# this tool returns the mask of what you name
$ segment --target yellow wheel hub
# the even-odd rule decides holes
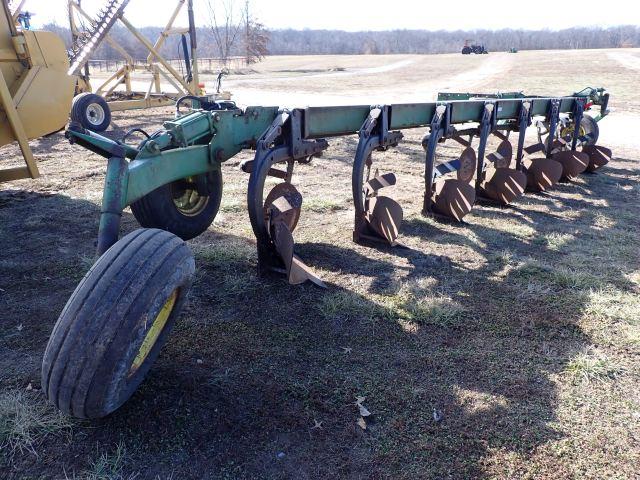
[[[171,294],[156,317],[146,335],[135,358],[134,359],[129,372],[129,376],[135,373],[145,360],[156,342],[160,334],[163,330],[175,305],[178,295],[178,289],[175,289]]]
[[[195,184],[192,183],[189,178],[179,182],[175,182],[171,185],[171,189],[174,203],[180,213],[186,216],[195,216],[201,213],[202,211],[207,205],[209,201],[209,196],[202,196],[198,194]]]
[[[569,124],[561,130],[560,134],[561,138],[568,139],[566,140],[572,139],[575,130],[575,126],[573,124]],[[583,137],[586,135],[586,131],[584,127],[584,126],[581,125],[579,129],[579,137]]]

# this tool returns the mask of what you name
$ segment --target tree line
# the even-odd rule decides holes
[[[230,25],[223,20],[216,25],[197,28],[198,54],[201,58],[215,58],[251,55],[255,61],[264,55],[364,54],[430,54],[459,52],[467,38],[474,43],[484,44],[489,51],[506,51],[513,47],[522,50],[615,48],[640,46],[640,26],[621,26],[608,28],[578,27],[555,31],[545,30],[521,30],[505,29],[499,30],[449,31],[406,30],[349,32],[337,30],[297,30],[291,29],[267,30],[257,22],[250,23],[248,31],[230,32],[229,29],[238,29],[237,25]],[[148,52],[124,27],[116,25],[109,34],[136,59],[145,59]],[[181,56],[179,37],[173,36],[168,38],[161,51],[167,58],[175,59]],[[104,42],[93,55],[95,59],[113,60],[120,59],[119,53]],[[44,29],[54,31],[70,45],[71,39],[69,29],[58,25],[46,25]],[[146,27],[138,29],[153,42],[163,30],[159,27]]]

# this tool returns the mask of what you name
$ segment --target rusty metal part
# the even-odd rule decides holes
[[[482,193],[491,199],[505,205],[512,203],[517,198],[523,194],[527,185],[527,175],[520,171],[509,168],[498,168],[488,167],[484,173],[484,179],[481,185]]]
[[[589,162],[588,166],[586,170],[589,172],[594,172],[598,169],[605,165],[610,161],[612,157],[612,153],[611,149],[602,146],[594,145],[586,145],[581,151],[589,156]]]
[[[378,196],[377,193],[380,189],[397,184],[395,174],[391,173],[381,175],[377,175],[365,183],[362,188],[364,199],[364,210],[362,216],[362,221],[359,223],[357,235],[359,239],[374,241],[383,240],[391,246],[397,245],[397,239],[399,235],[399,230],[403,217],[403,211],[401,206],[394,200],[385,196]],[[368,171],[370,171],[370,157],[367,163]]]
[[[472,147],[468,147],[463,150],[460,156],[460,165],[457,171],[457,179],[463,182],[467,182],[467,183],[471,181],[476,171],[477,160],[476,153]]]
[[[561,164],[562,170],[561,180],[569,180],[574,179],[581,173],[585,171],[589,164],[589,156],[588,154],[571,150],[562,150],[564,151],[559,151],[553,154],[552,159],[553,160]]]
[[[385,196],[375,196],[377,197],[368,198],[366,202],[366,213],[365,217],[368,225],[375,233],[386,240],[392,246],[396,245],[399,232],[399,228],[403,219],[403,211],[401,206],[394,200]]]
[[[403,215],[402,207],[394,200],[385,196],[378,196],[378,191],[382,189],[396,184],[396,176],[392,173],[378,174],[377,170],[371,179],[372,153],[375,149],[386,149],[392,146],[396,146],[402,138],[401,132],[392,132],[388,130],[390,112],[387,106],[371,107],[370,111],[359,131],[359,141],[354,160],[352,172],[352,186],[355,211],[355,222],[353,236],[355,242],[368,241],[377,242],[382,241],[392,246],[396,246]]]
[[[280,219],[286,223],[290,231],[294,231],[300,218],[302,202],[302,196],[298,190],[290,183],[284,182],[275,186],[268,194],[264,204],[265,221],[269,224],[271,220],[274,207],[280,212]]]
[[[433,210],[437,213],[459,221],[470,212],[474,204],[476,195],[475,188],[467,182],[455,179],[443,179],[435,182],[432,198],[432,202]]]
[[[545,144],[541,142],[537,143],[523,148],[523,149],[527,154],[532,155],[536,153],[545,152],[546,148],[545,149]]]
[[[511,144],[508,140],[503,140],[498,146],[495,152],[488,154],[486,158],[490,162],[497,168],[506,168],[510,166],[512,160],[513,154],[513,148]]]
[[[527,159],[523,160],[523,164],[524,170],[527,176],[527,190],[538,192],[545,191],[554,186],[561,178],[563,169],[561,164],[554,160],[545,158],[535,158],[533,159]]]
[[[290,284],[295,285],[303,283],[309,280],[321,287],[326,288],[324,283],[298,256],[294,254],[294,242],[292,234],[285,222],[272,219],[271,224],[271,236],[276,250],[284,264],[287,280]]]
[[[388,186],[392,186],[396,184],[396,177],[394,173],[388,173],[381,175],[377,175],[377,171],[376,176],[365,183],[364,187],[364,191],[366,198],[371,196],[381,189]]]

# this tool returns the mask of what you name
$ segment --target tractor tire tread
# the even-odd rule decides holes
[[[179,238],[165,231],[154,229],[139,229],[121,239],[102,256],[89,271],[69,299],[55,326],[44,355],[42,373],[42,388],[49,401],[64,412],[80,418],[99,418],[110,413],[126,401],[143,379],[166,339],[186,297],[195,267],[193,257],[188,247]],[[129,368],[144,338],[147,323],[140,327],[140,320],[158,310],[158,302],[179,288],[178,298],[167,323],[144,362],[133,375],[123,377],[122,372]]]
[[[221,202],[223,185],[221,172],[214,172],[216,187],[209,197],[209,201],[203,210],[194,216],[183,215],[174,204],[171,194],[171,188],[169,184],[164,185],[144,196],[130,205],[132,213],[142,228],[155,228],[168,231],[185,240],[190,240],[202,234],[213,222],[219,210]]]

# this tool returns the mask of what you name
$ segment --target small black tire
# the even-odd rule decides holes
[[[597,122],[589,115],[584,114],[582,118],[580,123],[585,132],[589,138],[583,145],[595,145],[599,137],[599,127]]]
[[[101,132],[106,130],[109,126],[111,122],[111,114],[109,106],[103,97],[89,92],[85,92],[74,97],[71,110],[71,120],[78,123],[83,127],[94,132]]]
[[[168,231],[178,236],[184,240],[188,240],[196,237],[208,229],[213,222],[219,210],[222,196],[223,185],[222,172],[218,169],[207,174],[207,194],[201,194],[196,191],[196,184],[182,180],[163,185],[131,204],[131,210],[140,225],[145,228],[156,228]],[[176,198],[182,198],[181,194],[185,189],[185,181],[197,199],[194,209],[180,208],[176,202]],[[202,203],[198,207],[198,202]]]
[[[44,354],[42,368],[42,389],[49,401],[63,412],[79,418],[101,418],[116,410],[131,396],[143,380],[167,339],[190,289],[195,267],[193,256],[187,245],[177,237],[165,231],[153,229],[139,229],[122,238],[98,259],[72,294],[55,325]]]

